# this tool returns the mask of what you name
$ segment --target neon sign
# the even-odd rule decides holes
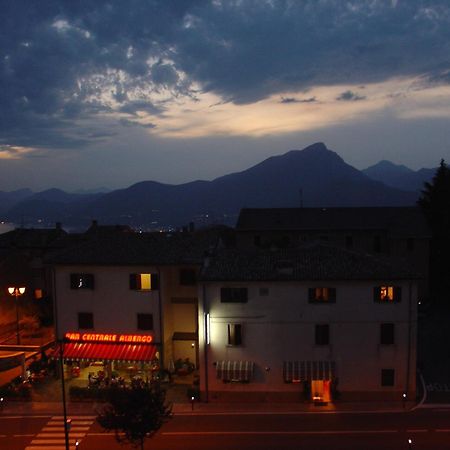
[[[65,338],[70,341],[87,342],[100,342],[123,343],[151,343],[154,338],[150,335],[119,334],[97,333],[75,333],[69,332],[65,334]]]

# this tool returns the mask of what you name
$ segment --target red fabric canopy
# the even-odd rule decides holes
[[[63,345],[63,358],[66,360],[89,360],[93,361],[102,360],[130,361],[150,361],[155,358],[157,349],[155,345],[120,344],[83,343],[67,343]],[[54,353],[54,357],[58,359],[61,354],[61,348],[59,345]]]

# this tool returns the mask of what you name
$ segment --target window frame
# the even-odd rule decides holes
[[[397,286],[387,283],[386,284],[375,286],[373,289],[373,298],[375,303],[389,304],[396,303],[400,303],[402,296],[402,290],[401,286]],[[389,294],[390,288],[392,291],[392,299],[386,296],[382,298],[382,289],[387,289]]]
[[[85,290],[87,289],[94,290],[95,286],[95,279],[93,273],[70,273],[70,290]],[[81,281],[81,286],[80,284]]]
[[[137,326],[137,330],[146,331],[154,331],[154,323],[153,314],[151,313],[138,313],[136,314]],[[150,320],[152,326],[148,327],[142,325],[145,325],[140,321],[142,320]]]
[[[243,344],[242,331],[243,328],[242,323],[236,323],[232,322],[234,323],[228,323],[227,326],[227,346],[234,347],[242,346]]]
[[[220,287],[220,303],[248,303],[248,287]]]
[[[321,323],[323,324],[315,324],[315,341],[314,341],[316,346],[329,346],[330,344],[330,325],[325,323]]]
[[[388,368],[390,369],[381,369],[380,377],[381,376],[380,382],[382,387],[394,387],[395,385],[395,369],[394,369]]]
[[[380,326],[380,337],[379,344],[383,346],[391,346],[395,345],[395,324],[391,322],[387,323],[381,323]]]
[[[141,272],[137,273],[129,273],[129,289],[138,292],[148,292],[155,291],[159,290],[159,274],[151,272]],[[150,289],[144,289],[138,286],[141,284],[141,275],[150,275]]]
[[[308,288],[308,303],[321,304],[336,303],[337,291],[335,287],[329,287],[317,286]],[[328,298],[327,300],[323,293],[326,290]],[[319,289],[322,293],[322,295],[317,296]]]

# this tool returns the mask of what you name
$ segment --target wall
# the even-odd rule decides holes
[[[224,393],[231,396],[246,393],[264,394],[264,398],[270,398],[273,393],[289,393],[291,399],[300,398],[300,385],[283,383],[283,361],[308,360],[330,360],[336,363],[339,386],[343,399],[366,398],[401,398],[402,392],[408,392],[410,397],[415,395],[416,309],[417,295],[415,286],[405,282],[394,284],[402,286],[402,302],[393,304],[382,304],[373,302],[373,286],[385,283],[377,280],[373,282],[349,282],[273,283],[207,283],[200,304],[199,319],[200,323],[201,387],[205,393],[207,381],[211,399],[221,399]],[[255,363],[254,377],[250,383],[224,383],[216,378],[214,362],[221,360],[249,360]],[[337,303],[323,304],[308,304],[308,287],[328,286],[337,288]],[[249,287],[248,303],[236,304],[220,303],[220,286]],[[243,345],[236,347],[227,346],[227,323],[240,322],[243,327]],[[391,346],[379,345],[380,323],[395,323],[395,344]],[[315,324],[330,323],[330,345],[324,346],[315,345]],[[381,372],[383,368],[395,369],[395,385],[391,387],[380,387]],[[205,332],[203,324],[205,312],[210,312],[210,344],[207,348],[207,378],[205,374]],[[269,296],[259,296],[259,287],[269,287]]]

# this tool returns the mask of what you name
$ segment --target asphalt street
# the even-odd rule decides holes
[[[450,407],[420,409],[409,412],[358,413],[344,412],[305,413],[293,412],[239,412],[213,413],[189,412],[177,414],[153,437],[147,441],[145,448],[160,450],[191,450],[274,449],[278,450],[297,449],[370,450],[374,449],[401,450],[450,450]],[[0,448],[10,450],[65,450],[62,416],[1,416],[0,421]],[[79,450],[112,450],[128,448],[118,444],[112,434],[105,433],[95,421],[95,416],[73,416],[70,434],[71,448],[75,448],[75,439],[80,441]]]

